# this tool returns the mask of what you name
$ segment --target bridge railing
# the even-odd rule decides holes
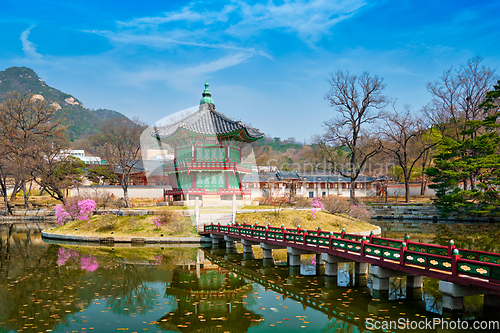
[[[217,232],[227,234],[239,235],[254,238],[258,241],[263,240],[271,240],[294,244],[300,244],[325,249],[348,252],[385,261],[397,262],[401,265],[421,268],[427,271],[427,276],[432,276],[436,273],[466,276],[468,277],[485,279],[494,284],[500,285],[500,254],[487,252],[455,248],[453,241],[447,246],[414,242],[407,236],[405,240],[398,240],[371,235],[367,238],[359,235],[349,234],[344,230],[340,233],[323,231],[319,227],[318,230],[290,229],[283,227],[277,227],[236,223],[230,225],[210,224],[203,227],[204,232]]]

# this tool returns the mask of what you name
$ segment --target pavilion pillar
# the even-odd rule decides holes
[[[197,187],[197,183],[196,185],[197,179],[197,173],[195,172],[191,172],[192,176],[192,180],[191,185],[192,189],[196,189]]]

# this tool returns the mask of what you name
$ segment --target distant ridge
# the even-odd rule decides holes
[[[46,100],[57,108],[60,115],[64,115],[68,129],[68,133],[71,141],[86,137],[96,133],[99,125],[105,120],[117,118],[123,118],[131,120],[119,112],[105,109],[90,110],[84,107],[81,101],[71,95],[49,86],[31,69],[27,67],[11,67],[0,72],[0,100],[2,100],[7,93],[12,91],[32,93]]]

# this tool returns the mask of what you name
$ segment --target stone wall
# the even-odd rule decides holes
[[[137,186],[129,186],[128,189],[129,198],[154,198],[163,199],[163,189],[167,187],[163,186]],[[99,186],[98,191],[103,194],[111,194],[118,198],[123,198],[123,189],[119,186]],[[95,195],[95,188],[88,186],[81,186],[78,188],[71,188],[71,196],[76,196],[80,195],[84,196],[89,195]]]
[[[391,219],[395,218],[406,219],[432,219],[439,214],[436,208],[432,204],[428,203],[423,203],[419,204],[377,204],[369,205],[373,213],[372,219]]]

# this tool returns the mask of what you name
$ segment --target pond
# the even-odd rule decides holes
[[[392,278],[389,293],[378,292],[371,289],[371,276],[355,276],[353,263],[340,265],[338,277],[333,278],[322,275],[323,267],[314,265],[310,257],[303,255],[301,268],[288,267],[278,252],[274,261],[243,257],[241,249],[175,246],[170,247],[86,246],[79,244],[58,244],[43,242],[39,233],[1,230],[0,237],[0,332],[284,332],[377,332],[409,331],[395,328],[374,327],[391,321],[411,325],[420,322],[439,320],[455,323],[459,320],[472,327],[474,322],[498,317],[498,313],[489,313],[483,309],[481,296],[466,297],[464,313],[443,313],[437,280],[424,278],[424,288],[415,290],[405,288],[405,278]],[[440,327],[419,330],[426,332],[448,332]],[[255,257],[262,258],[256,248]],[[431,237],[429,231],[422,238]]]

